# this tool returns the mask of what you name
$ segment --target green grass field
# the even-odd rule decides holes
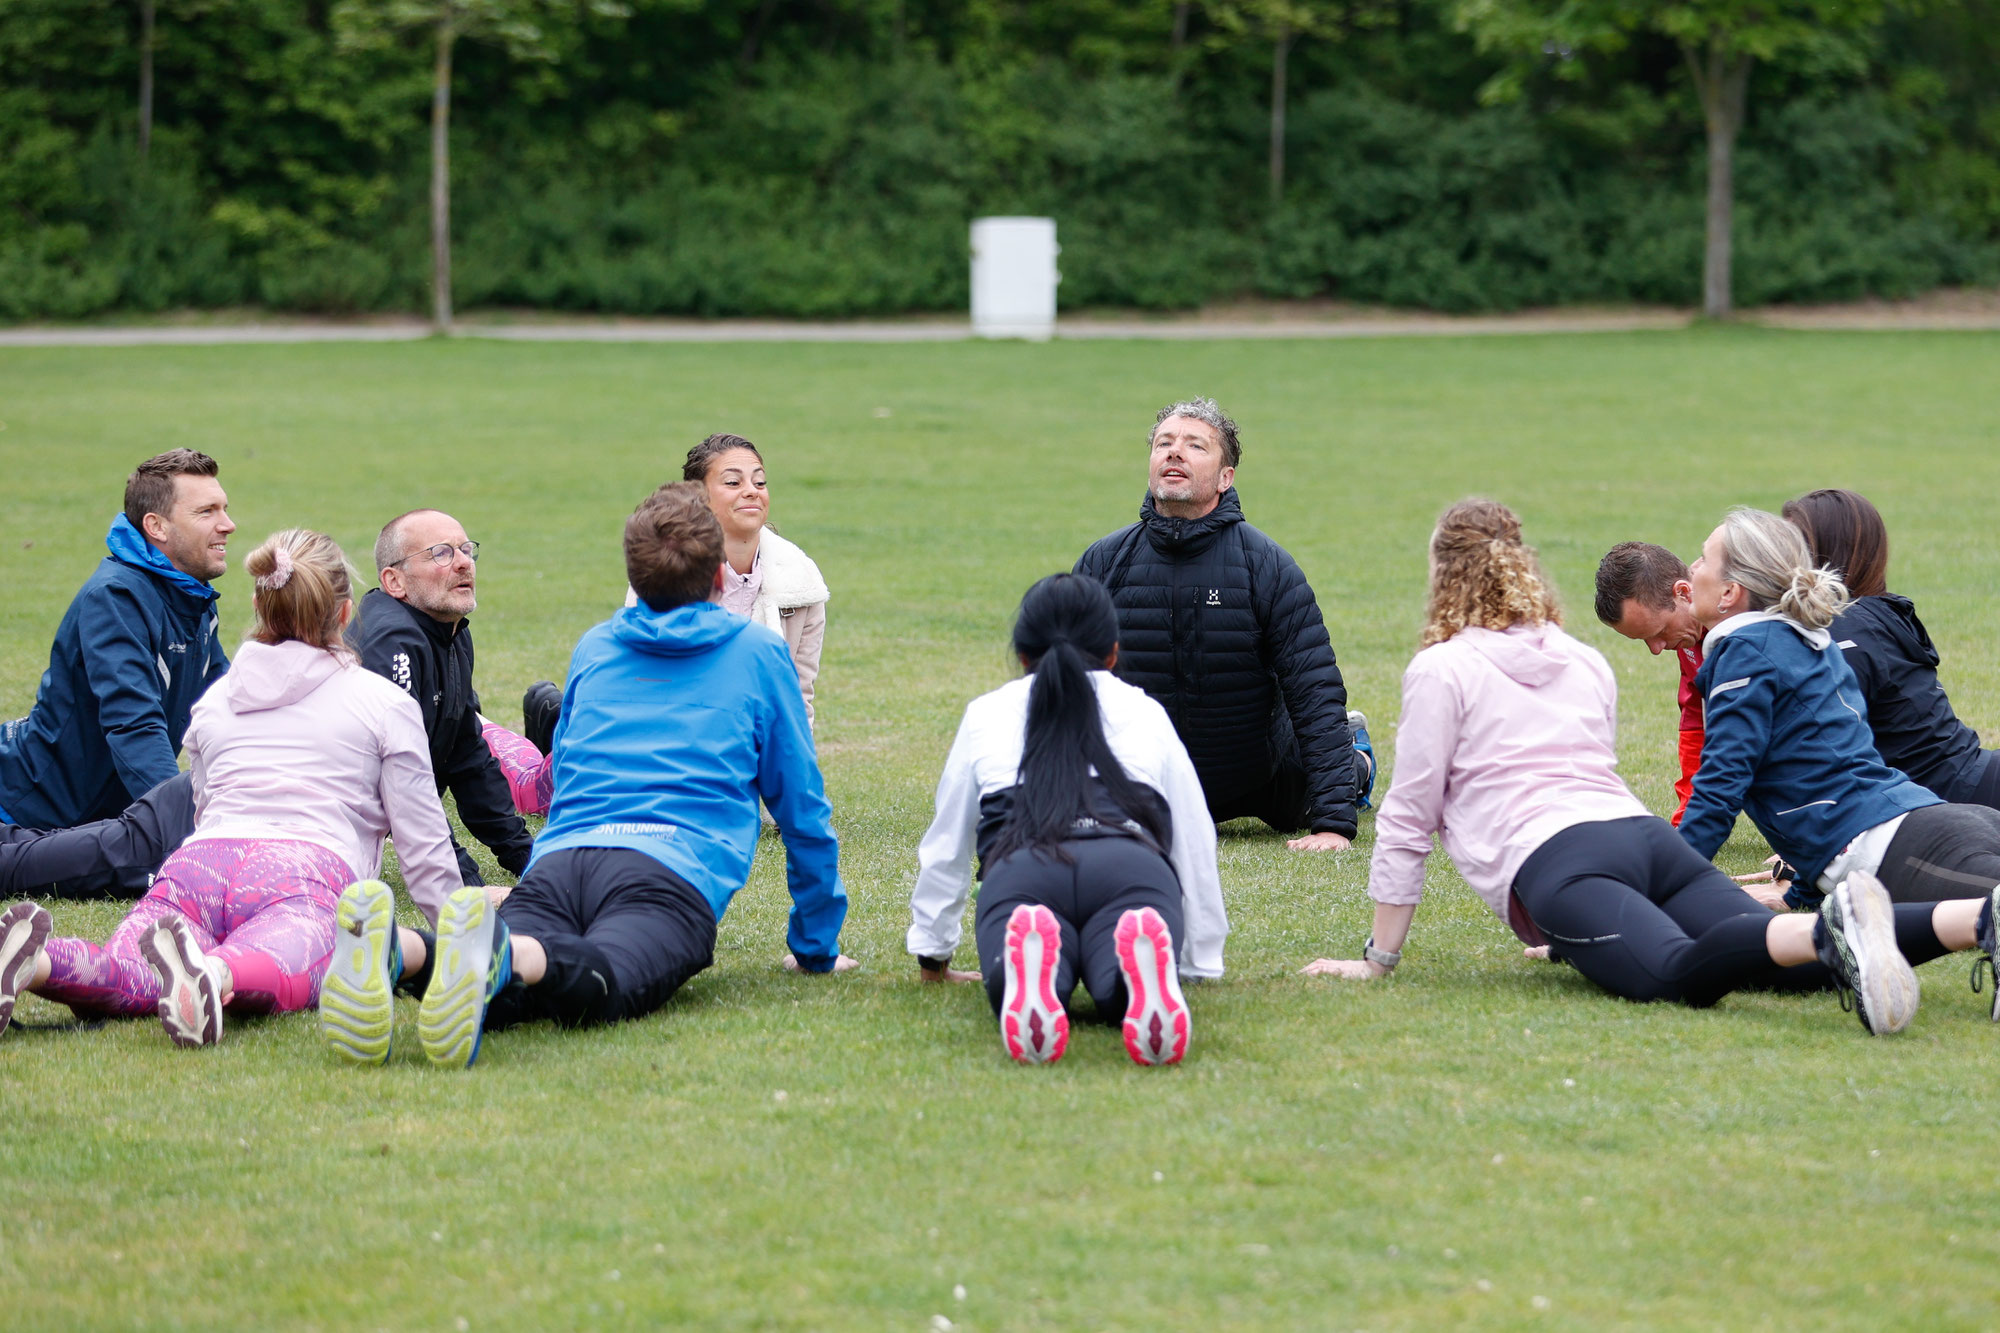
[[[1368,985],[1304,981],[1302,963],[1361,944],[1370,819],[1355,851],[1306,858],[1247,824],[1224,831],[1229,978],[1193,991],[1194,1045],[1180,1068],[1135,1069],[1112,1031],[1081,1027],[1058,1067],[1013,1067],[977,990],[920,987],[901,945],[918,836],[963,701],[1005,679],[1010,616],[1022,589],[1137,513],[1151,411],[1185,392],[1213,392],[1243,423],[1245,510],[1298,557],[1318,592],[1351,692],[1392,766],[1398,681],[1420,628],[1426,534],[1443,504],[1474,491],[1514,504],[1569,601],[1572,624],[1620,673],[1624,772],[1643,800],[1664,811],[1674,770],[1674,668],[1594,623],[1589,575],[1606,546],[1636,536],[1692,553],[1728,504],[1775,505],[1811,486],[1853,485],[1881,505],[1896,543],[1891,586],[1918,599],[1960,714],[2000,741],[2000,669],[1992,595],[2000,579],[2000,335],[1689,333],[1288,343],[665,347],[462,344],[0,352],[0,718],[26,712],[64,605],[95,562],[129,466],[176,444],[218,455],[239,524],[234,560],[278,526],[320,526],[362,558],[383,518],[419,504],[450,509],[484,545],[477,630],[487,711],[513,722],[526,684],[562,672],[571,643],[621,598],[620,520],[708,430],[735,429],[766,446],[776,525],[817,557],[833,589],[818,731],[852,905],[845,945],[866,967],[839,979],[784,974],[782,849],[773,837],[721,931],[717,964],[656,1017],[611,1031],[497,1035],[469,1073],[432,1072],[407,1039],[388,1069],[347,1071],[321,1050],[313,1015],[237,1023],[214,1051],[175,1050],[155,1022],[78,1027],[61,1007],[25,1001],[0,1051],[0,1305],[12,1326],[929,1328],[942,1315],[960,1328],[1929,1327],[1987,1322],[2000,1288],[2000,1198],[1985,1191],[2000,1153],[2000,1040],[1959,959],[1924,968],[1924,1009],[1903,1037],[1871,1041],[1831,997],[1735,996],[1707,1013],[1613,1001],[1564,968],[1530,964],[1440,856],[1397,977]],[[55,903],[58,929],[102,938],[119,906]],[[229,642],[248,624],[240,564],[221,581]],[[1764,850],[1746,824],[1722,859],[1748,870]]]

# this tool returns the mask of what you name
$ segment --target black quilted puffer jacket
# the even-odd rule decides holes
[[[1141,508],[1141,522],[1097,541],[1079,558],[1074,571],[1094,577],[1109,589],[1120,619],[1120,648],[1115,675],[1143,689],[1164,706],[1191,756],[1211,808],[1229,808],[1237,796],[1265,786],[1295,733],[1312,794],[1312,831],[1355,836],[1357,825],[1353,759],[1344,685],[1311,587],[1296,562],[1275,541],[1245,522],[1235,489],[1223,493],[1216,509],[1196,520],[1157,515],[1149,494]]]

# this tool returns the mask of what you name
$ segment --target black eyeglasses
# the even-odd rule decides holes
[[[449,564],[459,552],[476,562],[478,558],[479,542],[469,540],[457,546],[448,543],[440,543],[411,553],[395,563],[401,564],[413,559],[420,555],[428,556],[434,563],[441,566]]]

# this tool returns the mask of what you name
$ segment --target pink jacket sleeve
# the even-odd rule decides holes
[[[1394,778],[1377,818],[1377,838],[1370,869],[1369,894],[1374,901],[1390,904],[1416,904],[1423,897],[1425,860],[1432,848],[1432,835],[1442,828],[1449,771],[1458,736],[1462,703],[1455,685],[1434,664],[1414,660],[1404,675],[1402,709],[1396,735]]]
[[[385,716],[381,739],[380,796],[407,890],[415,903],[434,926],[447,896],[462,886],[458,865],[451,848],[449,827],[438,795],[420,710],[415,700],[403,695],[393,700]]]

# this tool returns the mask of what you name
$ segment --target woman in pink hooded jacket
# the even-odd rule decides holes
[[[1475,498],[1446,509],[1431,540],[1430,592],[1423,646],[1405,673],[1392,785],[1380,811],[1369,883],[1375,925],[1359,960],[1316,960],[1305,972],[1359,979],[1382,978],[1397,966],[1425,883],[1425,861],[1436,832],[1465,880],[1533,952],[1568,963],[1603,988],[1626,999],[1708,1006],[1738,988],[1818,989],[1833,983],[1855,995],[1857,1014],[1870,1033],[1897,1032],[1914,1016],[1919,991],[1910,965],[1962,948],[1996,949],[1990,908],[1984,900],[1895,906],[1873,876],[1857,875],[1842,883],[1816,916],[1769,912],[1636,800],[1615,772],[1616,685],[1602,655],[1563,632],[1556,598],[1509,509]]]
[[[184,1046],[219,1041],[225,1005],[241,1014],[291,1011],[316,1004],[335,944],[337,907],[345,888],[378,875],[384,836],[393,836],[410,894],[430,919],[460,880],[432,773],[418,705],[390,683],[360,667],[340,635],[353,610],[348,564],[338,545],[322,534],[297,528],[277,533],[248,556],[256,624],[229,672],[195,706],[185,741],[195,794],[196,830],[162,866],[151,889],[103,946],[72,938],[50,938],[50,913],[30,902],[0,912],[0,1032],[24,988],[94,1017],[158,1013],[171,1039]],[[358,910],[394,911],[387,886],[366,884]],[[405,964],[421,968],[424,948],[415,932],[404,930]]]

